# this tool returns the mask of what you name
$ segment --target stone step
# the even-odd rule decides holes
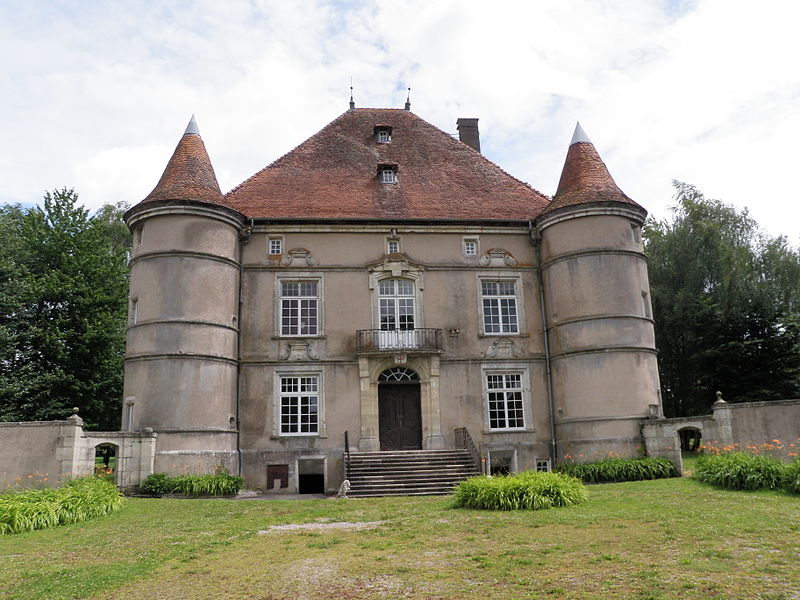
[[[410,451],[370,452],[351,453],[349,463],[350,497],[374,497],[390,495],[443,495],[452,493],[453,489],[460,481],[478,474],[468,451],[462,450],[414,450]]]

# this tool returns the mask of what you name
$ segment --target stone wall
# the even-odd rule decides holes
[[[679,431],[688,428],[699,430],[704,444],[727,450],[755,450],[784,458],[793,458],[800,453],[800,399],[732,404],[723,401],[718,393],[718,399],[712,407],[712,414],[703,416],[665,419],[653,419],[642,422],[642,431],[647,451],[650,456],[667,457],[681,467],[681,457]]]
[[[116,485],[128,487],[137,485],[152,472],[156,438],[156,434],[149,432],[83,432],[83,420],[74,415],[64,421],[0,423],[0,491],[8,489],[25,489],[35,487],[56,487],[69,478],[91,475],[94,471],[96,446],[108,443],[116,447]]]

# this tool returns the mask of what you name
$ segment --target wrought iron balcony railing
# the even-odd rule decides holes
[[[379,329],[360,330],[356,331],[356,351],[437,351],[442,349],[442,330],[431,328],[383,330]]]

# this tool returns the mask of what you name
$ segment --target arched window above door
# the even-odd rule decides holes
[[[386,370],[381,373],[378,379],[379,382],[400,382],[419,381],[419,375],[414,371],[405,367],[393,367]]]

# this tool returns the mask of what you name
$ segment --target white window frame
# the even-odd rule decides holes
[[[496,432],[509,432],[532,431],[530,407],[530,380],[528,366],[517,366],[505,364],[485,364],[482,369],[483,402],[484,406],[485,432],[489,433]],[[492,427],[491,411],[489,393],[501,390],[511,391],[519,389],[522,414],[523,426],[507,427]],[[520,386],[519,388],[489,388],[489,376],[519,376]],[[506,419],[508,413],[506,400]]]
[[[378,129],[377,134],[376,141],[379,143],[391,143],[391,134],[389,130],[385,129]]]
[[[462,241],[462,251],[464,256],[471,257],[477,257],[480,251],[479,246],[479,238],[475,237],[464,237]],[[471,246],[472,251],[468,251]]]
[[[551,469],[550,459],[535,459],[535,472],[549,472],[553,469]]]
[[[284,247],[283,242],[283,236],[268,236],[267,245],[267,253],[270,255],[282,255]]]
[[[277,336],[283,338],[317,338],[323,336],[324,328],[324,314],[323,277],[318,273],[285,272],[277,275],[275,285],[275,300],[274,304],[275,330]],[[308,300],[316,298],[316,331],[312,333],[302,333],[299,319],[297,333],[284,333],[283,325],[284,309],[284,300]],[[316,283],[316,296],[283,296],[283,287],[284,283]]]
[[[124,429],[127,431],[134,431],[133,426],[135,414],[135,396],[125,398],[125,404]]]
[[[138,321],[138,309],[139,301],[138,297],[132,297],[130,301],[130,306],[129,321],[130,325],[135,325]]]
[[[273,395],[274,399],[273,408],[274,412],[273,427],[273,433],[275,437],[325,437],[324,400],[324,380],[322,371],[317,367],[311,366],[305,368],[300,367],[291,370],[275,372]],[[284,398],[299,397],[303,395],[302,391],[293,392],[289,391],[284,391],[283,386],[284,380],[294,379],[301,380],[305,378],[316,379],[316,391],[305,395],[316,397],[316,412],[317,418],[316,431],[301,431],[301,423],[298,418],[297,431],[283,432],[283,403]]]
[[[490,336],[513,336],[524,335],[525,331],[524,308],[524,303],[522,281],[521,277],[519,273],[496,272],[486,273],[480,273],[477,278],[477,288],[481,335]],[[515,298],[516,330],[512,331],[503,328],[502,317],[501,311],[500,331],[486,331],[486,316],[484,306],[483,282],[514,283],[514,295],[485,296],[488,298]]]
[[[387,238],[386,242],[387,254],[399,253],[401,251],[400,240],[397,238]],[[395,245],[396,249],[392,250],[392,246]]]
[[[383,184],[393,184],[397,183],[397,172],[395,169],[387,168],[383,168],[380,172],[380,182]]]

